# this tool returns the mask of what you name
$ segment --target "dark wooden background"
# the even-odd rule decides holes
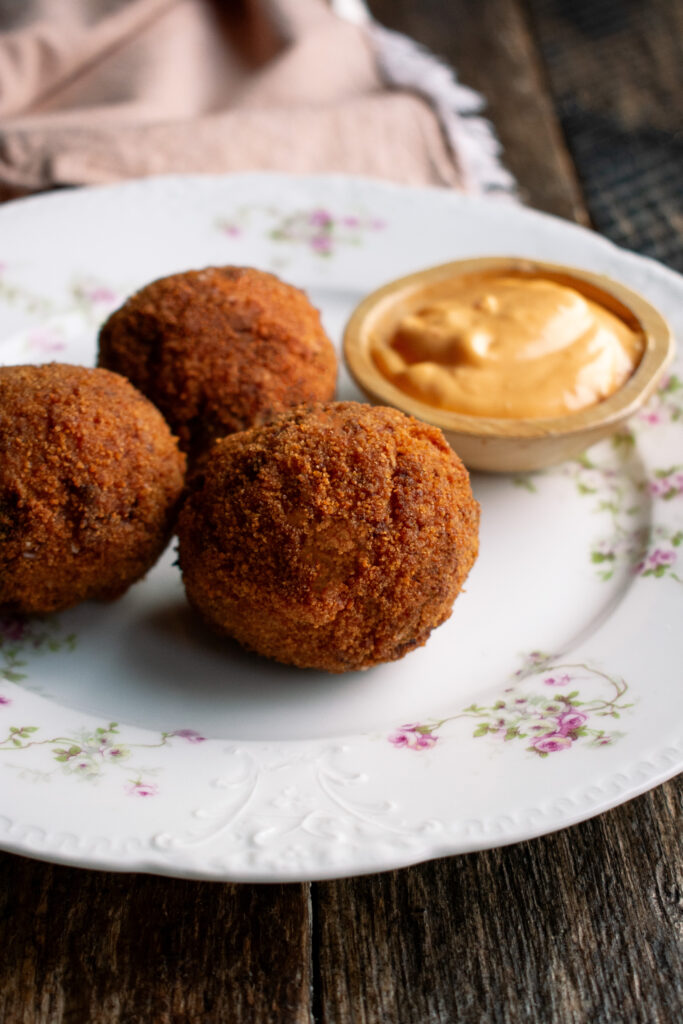
[[[107,874],[55,867],[0,853],[0,1023],[5,1024],[179,1024],[183,1022],[421,1024],[436,1022],[564,1022],[670,1024],[683,1019],[681,815],[683,788],[679,779],[583,825],[513,847],[434,862],[397,872],[313,885],[240,886]],[[483,91],[526,203],[592,225],[612,239],[683,270],[683,114],[683,4],[678,0],[374,0],[371,6],[378,19],[419,39],[458,68],[463,81]]]

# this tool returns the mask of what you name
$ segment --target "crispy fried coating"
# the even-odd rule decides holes
[[[0,367],[0,608],[29,614],[58,611],[90,598],[115,599],[147,572],[162,552],[171,534],[176,507],[184,484],[185,459],[159,411],[126,380],[110,371],[59,364]]]
[[[271,274],[254,269],[228,266],[180,273],[153,282],[131,297],[102,327],[99,340],[99,364],[126,376],[160,409],[179,438],[182,448],[194,457],[206,452],[215,439],[260,423],[297,404],[329,400],[334,394],[337,368],[335,350],[322,327],[319,314],[304,293]]]
[[[335,672],[360,669],[396,659],[426,642],[431,630],[450,617],[452,605],[478,553],[479,507],[472,495],[468,474],[440,431],[392,409],[344,401],[294,410],[270,424],[227,437],[214,446],[181,512],[178,525],[180,564],[189,601],[210,624],[257,652],[285,663]]]

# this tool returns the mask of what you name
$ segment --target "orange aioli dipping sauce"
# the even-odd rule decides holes
[[[468,276],[426,291],[413,310],[405,313],[386,336],[375,335],[370,342],[372,357],[380,372],[404,392],[433,407],[483,417],[533,419],[561,416],[596,404],[618,390],[633,373],[644,351],[645,338],[613,313],[569,285],[540,277],[501,275]]]

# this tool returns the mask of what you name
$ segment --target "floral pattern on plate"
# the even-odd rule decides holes
[[[77,637],[72,633],[64,634],[57,617],[48,617],[28,618],[8,614],[0,615],[0,679],[17,684],[27,678],[27,658],[33,655],[75,650]]]
[[[438,720],[403,725],[389,736],[389,742],[396,747],[416,751],[430,750],[440,740],[443,727],[457,720],[468,719],[477,723],[472,733],[473,738],[489,737],[507,742],[515,740],[527,741],[526,751],[544,758],[550,754],[569,750],[582,740],[595,747],[604,747],[619,739],[624,733],[602,728],[604,718],[619,719],[621,712],[634,706],[623,699],[628,689],[626,682],[588,665],[563,662],[541,652],[534,652],[527,658],[527,668],[516,673],[519,678],[527,679],[531,676],[553,690],[551,695],[531,690],[522,695],[516,686],[506,687],[504,696],[487,705],[471,704],[461,712]],[[607,691],[602,695],[588,695],[588,688]]]
[[[615,434],[610,441],[599,443],[582,456],[545,473],[561,473],[573,481],[578,495],[593,502],[594,512],[609,515],[611,529],[607,535],[596,538],[587,554],[600,580],[609,581],[619,567],[625,566],[635,575],[660,578],[665,576],[683,584],[683,573],[678,567],[683,539],[683,463],[646,468],[640,460],[637,441],[641,433],[650,433],[679,420],[683,406],[683,389],[678,378],[672,375],[666,378],[651,401],[636,419],[631,429]],[[531,493],[539,493],[534,475],[519,475],[514,478],[513,483]],[[658,508],[650,526],[644,527],[640,524],[648,502],[653,502]]]
[[[36,726],[10,726],[5,734],[0,727],[0,752],[7,751],[13,753],[30,751],[39,756],[24,777],[30,777],[35,781],[47,781],[58,771],[72,778],[92,783],[99,782],[111,769],[122,770],[128,775],[122,788],[129,795],[147,797],[159,795],[160,786],[149,778],[161,770],[159,766],[142,767],[135,761],[140,752],[164,747],[175,737],[197,745],[206,741],[196,730],[184,729],[161,733],[158,742],[143,743],[122,741],[118,722],[111,722],[104,726],[100,726],[90,731],[84,728],[76,731],[73,735],[42,737],[42,730]],[[0,697],[0,706],[12,704],[9,699]],[[45,767],[46,762],[53,762],[53,767]],[[41,768],[35,767],[36,763],[45,766]]]
[[[332,257],[339,246],[361,246],[367,232],[379,232],[386,227],[386,222],[380,218],[361,212],[350,212],[338,213],[320,206],[291,212],[271,207],[245,206],[240,208],[229,218],[220,218],[217,223],[218,229],[229,238],[240,238],[249,230],[259,230],[275,243],[286,243],[305,246],[308,250],[318,256],[327,258]]]

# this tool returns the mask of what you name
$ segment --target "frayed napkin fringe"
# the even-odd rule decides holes
[[[363,0],[332,0],[332,7],[338,15],[362,27],[371,42],[380,73],[387,85],[399,89],[409,90],[427,100],[437,116],[461,174],[464,190],[472,194],[498,195],[519,200],[518,188],[514,177],[505,167],[501,158],[502,146],[491,123],[481,115],[486,101],[478,92],[460,83],[454,70],[423,46],[405,35],[386,28],[372,19]]]

